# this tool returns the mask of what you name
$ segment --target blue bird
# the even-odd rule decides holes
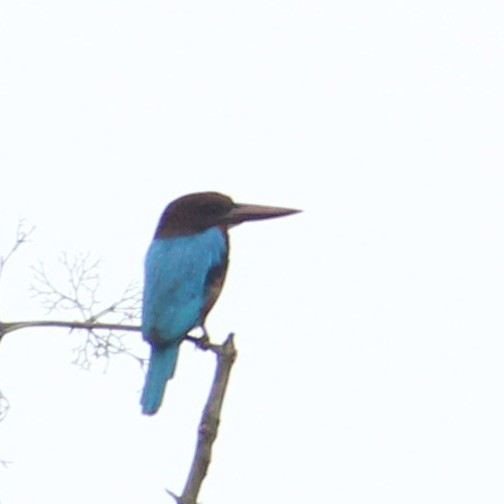
[[[143,414],[154,415],[161,405],[166,383],[174,374],[180,343],[191,329],[204,326],[205,319],[221,292],[227,271],[229,247],[228,228],[245,221],[266,219],[294,214],[297,210],[283,208],[235,203],[227,196],[214,192],[188,194],[170,203],[162,215],[146,257],[142,317],[142,336],[151,346],[151,355],[141,402]]]

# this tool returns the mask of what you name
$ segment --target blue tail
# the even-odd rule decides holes
[[[172,378],[174,373],[178,354],[179,345],[178,344],[165,348],[160,348],[152,347],[151,355],[145,383],[141,398],[142,412],[147,415],[152,415],[157,412],[161,404],[167,381]]]

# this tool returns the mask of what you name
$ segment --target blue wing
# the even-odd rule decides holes
[[[143,413],[152,415],[159,409],[164,393],[166,383],[174,374],[180,342],[191,329],[202,324],[207,313],[215,301],[222,286],[227,265],[228,242],[226,234],[220,228],[213,228],[196,235],[154,240],[148,251],[146,261],[142,321],[143,338],[152,344],[151,358],[141,401]]]
[[[146,260],[144,295],[143,303],[142,326],[144,339],[158,346],[164,346],[181,340],[188,331],[202,323],[202,318],[212,295],[210,281],[214,279],[212,273],[218,270],[224,273],[227,260],[227,238],[220,228],[213,228],[196,235],[154,240],[149,248]]]

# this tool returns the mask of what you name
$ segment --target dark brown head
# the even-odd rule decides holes
[[[225,229],[229,226],[238,224],[245,221],[266,219],[298,213],[299,210],[265,206],[234,203],[228,196],[214,192],[205,192],[186,195],[170,203],[161,217],[154,238],[166,238],[176,236],[186,236],[202,232],[212,227],[220,226]]]

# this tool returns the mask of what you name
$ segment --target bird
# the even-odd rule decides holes
[[[301,212],[299,210],[268,206],[235,203],[229,196],[216,192],[200,192],[183,196],[168,204],[161,217],[146,255],[142,313],[142,337],[151,347],[149,363],[141,399],[142,413],[146,415],[155,415],[161,406],[167,381],[174,375],[180,344],[190,330],[200,327],[206,336],[205,320],[218,298],[223,286],[228,266],[229,244],[228,228],[243,222],[281,217]]]

